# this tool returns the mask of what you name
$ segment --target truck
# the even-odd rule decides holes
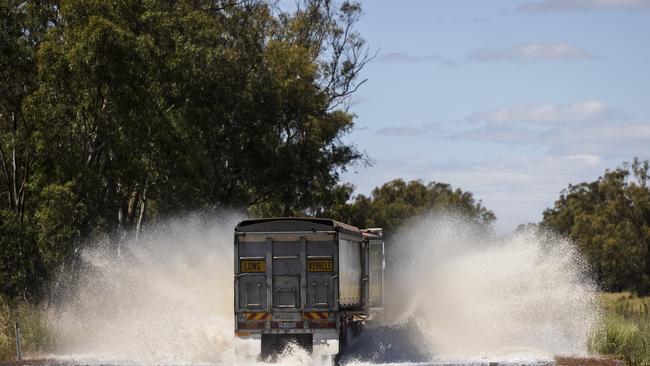
[[[384,285],[384,243],[381,228],[362,230],[354,226],[330,219],[312,218],[266,218],[241,221],[236,227],[234,234],[234,297],[236,352],[268,358],[283,351],[290,343],[325,357],[337,357],[351,338],[359,334],[367,322],[380,317],[383,309]]]

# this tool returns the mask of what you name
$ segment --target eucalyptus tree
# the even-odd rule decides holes
[[[615,291],[628,290],[643,294],[650,294],[650,186],[648,185],[650,177],[650,162],[635,158],[632,163],[625,163],[619,168],[606,171],[603,176],[594,181],[571,185],[563,191],[553,207],[544,212],[542,226],[556,231],[572,239],[592,266],[603,289]]]
[[[182,0],[178,1],[102,0],[10,1],[0,3],[2,35],[0,102],[0,195],[0,228],[2,232],[3,282],[16,284],[1,290],[8,294],[31,292],[58,272],[73,266],[83,240],[104,235],[120,240],[131,229],[137,234],[148,222],[189,211],[231,207],[262,214],[290,214],[318,206],[335,190],[342,170],[366,159],[354,146],[341,140],[353,127],[354,116],[348,111],[348,99],[364,81],[358,76],[370,57],[363,40],[353,28],[362,11],[357,3],[343,2],[336,6],[329,0],[303,0],[290,10],[262,0]],[[23,273],[22,280],[9,280],[17,273]]]
[[[481,201],[476,199],[472,193],[458,188],[454,189],[450,184],[435,182],[425,183],[419,180],[407,181],[400,179],[395,179],[373,189],[369,196],[361,194],[351,198],[352,186],[339,186],[338,196],[328,208],[324,210],[325,215],[334,217],[361,227],[382,227],[388,236],[395,234],[397,230],[411,219],[425,214],[434,213],[459,214],[468,220],[486,229],[497,219],[494,213],[485,207]]]

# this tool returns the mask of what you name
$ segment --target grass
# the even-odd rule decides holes
[[[650,297],[641,298],[629,293],[603,293],[600,298],[605,313],[602,324],[594,333],[590,342],[591,351],[597,353],[622,359],[630,366],[650,366]]]
[[[617,360],[605,358],[589,358],[563,357],[555,357],[555,366],[623,366],[623,362]]]
[[[55,337],[49,329],[48,323],[43,311],[36,306],[20,302],[9,302],[0,298],[0,360],[9,360],[14,359],[16,355],[15,334],[14,326],[15,322],[19,323],[21,330],[21,339],[23,355],[28,356],[36,355],[53,349],[55,342]]]

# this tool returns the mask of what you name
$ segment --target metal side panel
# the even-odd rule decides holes
[[[361,239],[351,238],[341,238],[339,241],[339,285],[340,289],[339,306],[347,308],[355,308],[361,305],[362,264],[361,251]]]
[[[338,280],[337,269],[339,265],[338,260],[337,242],[333,240],[325,241],[311,241],[307,240],[306,245],[306,308],[308,310],[326,310],[335,311],[339,308],[336,300],[338,293],[337,289],[338,285]]]
[[[267,303],[269,307],[273,304],[273,268],[272,247],[273,241],[271,237],[266,237],[266,273],[267,293],[266,291],[267,299]]]
[[[335,306],[333,284],[334,280],[331,274],[323,274],[321,275],[311,275],[309,279],[307,295],[307,308],[330,308]]]
[[[274,281],[273,296],[273,309],[280,309],[289,310],[287,309],[297,310],[300,305],[300,275],[295,276],[274,276],[273,283]]]
[[[252,310],[261,310],[267,308],[267,300],[266,291],[267,293],[266,279],[264,275],[251,275],[240,278],[239,289],[239,303],[241,308]]]
[[[267,264],[266,249],[266,243],[262,242],[258,242],[240,243],[235,239],[235,256],[234,260],[235,272],[235,310],[241,311],[260,310],[267,310],[269,306],[267,293],[269,288],[266,277]]]
[[[302,269],[301,260],[301,244],[300,240],[292,241],[280,241],[274,240],[272,246],[273,286],[273,306],[274,310],[292,310],[297,311],[301,306],[301,282]]]
[[[370,267],[369,264],[370,260],[369,247],[368,241],[364,240],[361,245],[361,250],[362,254],[361,256],[362,260],[361,293],[361,307],[366,311],[368,311],[370,307],[369,302],[369,271]]]
[[[382,240],[370,240],[369,243],[370,248],[369,255],[370,259],[369,284],[369,297],[370,307],[375,308],[383,306],[384,278],[384,244]]]

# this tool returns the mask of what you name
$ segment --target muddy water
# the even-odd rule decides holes
[[[413,222],[388,244],[386,323],[369,329],[351,345],[343,358],[344,364],[361,365],[382,363],[413,364],[550,364],[554,355],[587,355],[587,333],[598,320],[594,287],[585,274],[584,267],[570,244],[563,240],[530,232],[508,237],[497,237],[453,215],[432,215]],[[68,295],[50,313],[50,320],[59,333],[60,346],[55,355],[47,355],[66,364],[141,365],[231,364],[252,365],[257,361],[234,356],[232,305],[233,301],[232,248],[233,228],[242,217],[235,214],[225,214],[218,217],[190,217],[166,222],[154,228],[144,237],[117,247],[114,243],[100,242],[83,254],[84,275],[80,284],[68,290]],[[331,362],[298,350],[291,350],[280,358],[280,364],[327,364]]]

